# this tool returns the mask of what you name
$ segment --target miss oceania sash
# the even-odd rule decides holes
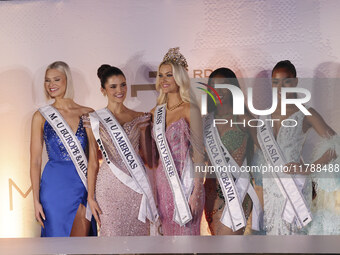
[[[153,130],[154,134],[154,138],[156,142],[162,164],[172,191],[173,199],[175,207],[174,219],[173,220],[181,226],[182,226],[191,221],[192,217],[188,202],[189,197],[191,193],[193,185],[193,179],[190,175],[191,165],[191,160],[189,160],[189,155],[187,155],[187,159],[182,173],[182,178],[180,179],[165,135],[166,111],[165,104],[156,107],[155,112],[154,125]]]
[[[305,177],[297,178],[289,174],[286,174],[282,172],[277,172],[273,171],[272,173],[274,178],[282,193],[286,200],[286,203],[282,213],[282,218],[289,223],[295,222],[298,228],[302,228],[312,221],[311,214],[306,204],[306,202],[301,192],[304,182]],[[257,127],[257,135],[259,143],[265,158],[268,164],[279,167],[284,166],[287,162],[282,151],[276,141],[273,135],[272,128],[267,120],[271,116],[261,116],[260,118],[265,124],[261,127]]]
[[[92,129],[99,147],[105,159],[113,174],[124,184],[136,192],[143,195],[140,207],[138,219],[145,223],[147,217],[151,222],[155,222],[158,218],[158,214],[150,183],[149,182],[144,166],[140,158],[136,153],[128,138],[128,137],[123,128],[108,109],[105,108],[89,114]],[[101,122],[109,134],[115,147],[123,160],[123,161],[131,176],[128,175],[121,170],[110,161],[101,139],[99,131],[99,122]]]
[[[253,187],[250,183],[250,177],[249,172],[241,171],[240,168],[220,139],[217,128],[213,127],[213,123],[214,115],[211,113],[204,118],[204,140],[207,152],[211,163],[217,168],[229,165],[236,170],[232,172],[233,177],[232,178],[229,172],[229,176],[225,173],[221,173],[221,171],[215,171],[222,190],[227,202],[220,220],[223,224],[235,231],[245,226],[246,222],[243,210],[242,203],[247,193],[248,193],[253,202],[252,219],[252,229],[259,231],[262,224],[263,214],[261,205],[257,195]],[[227,185],[223,178],[228,177],[231,183]],[[246,164],[246,159],[243,163],[244,167]],[[234,198],[236,193],[238,199]],[[231,186],[233,182],[234,186]],[[232,215],[233,212],[236,215]],[[236,187],[236,189],[232,188]],[[235,184],[234,182],[235,177]]]
[[[49,105],[44,107],[39,108],[39,111],[48,122],[54,130],[62,142],[68,153],[76,169],[78,174],[84,185],[87,191],[87,166],[88,164],[86,156],[81,145],[79,141],[68,124],[63,118],[59,112],[53,106]],[[89,205],[87,205],[86,210],[86,217],[90,222],[92,215]]]
[[[242,203],[243,198],[240,197],[236,188],[232,174],[228,171],[217,171],[224,166],[231,164],[231,161],[227,162],[224,154],[229,153],[226,149],[223,153],[222,148],[218,142],[219,136],[217,129],[213,127],[212,123],[213,117],[213,113],[206,116],[204,123],[204,142],[211,162],[217,170],[215,171],[225,199],[226,205],[223,211],[220,221],[234,231],[236,231],[246,226],[246,221],[243,210]],[[230,154],[228,158],[231,159]]]

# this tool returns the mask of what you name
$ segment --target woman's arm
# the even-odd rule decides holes
[[[153,168],[152,151],[151,149],[152,145],[152,141],[151,132],[150,123],[148,120],[148,123],[143,123],[140,127],[140,153],[143,160],[146,165],[151,169]]]
[[[89,149],[88,171],[87,181],[88,183],[88,202],[90,206],[93,215],[100,227],[101,225],[99,214],[103,214],[102,213],[95,199],[95,188],[96,180],[99,168],[98,151],[98,146],[96,140],[90,127],[86,127],[86,131],[88,139]]]
[[[250,134],[251,139],[252,139],[254,144],[259,148],[260,148],[260,146],[258,142],[257,135],[257,127],[252,127],[247,125],[246,127],[246,131]],[[244,118],[245,118],[245,122],[248,123],[249,119],[250,120],[254,118],[248,113],[247,113]],[[250,163],[249,161],[248,163]]]
[[[151,132],[153,132],[152,127],[153,127],[154,113],[154,112],[156,108],[155,106],[150,112],[151,114],[150,127],[151,143],[151,147],[149,149],[151,148],[152,160],[152,164],[153,168],[157,168],[158,166],[159,159],[159,155],[156,143],[155,142],[152,138]]]
[[[335,131],[330,127],[327,124],[322,117],[315,109],[311,108],[309,108],[309,112],[310,111],[312,115],[309,115],[304,118],[306,122],[303,128],[307,130],[312,127],[318,134],[320,136],[325,139],[328,139],[336,135]],[[319,164],[324,165],[328,163],[337,157],[339,155],[336,155],[335,151],[331,149],[330,149],[326,151],[318,158],[311,164],[315,165]],[[292,166],[297,165],[299,170],[300,168],[300,163],[295,162],[291,162],[286,165],[288,166]],[[301,174],[310,174],[310,172],[306,169],[304,165],[303,165]],[[297,168],[291,167],[291,169],[295,169]]]
[[[191,105],[188,105],[185,109],[185,118],[188,123],[190,123],[190,138],[192,145],[192,157],[194,165],[194,171],[195,171],[195,166],[203,166],[205,162],[205,153],[203,139],[203,132],[202,119],[199,108]],[[193,222],[196,222],[200,220],[199,216],[204,206],[204,199],[202,198],[204,195],[204,188],[203,184],[204,180],[204,176],[200,174],[199,177],[195,172],[193,173],[194,183],[194,189],[189,199],[189,203],[192,213],[193,218]]]
[[[322,117],[317,111],[312,108],[309,108],[309,111],[313,114],[310,116],[306,116],[306,120],[309,125],[323,138],[329,139],[331,137],[337,134],[335,132],[331,127],[329,127]],[[338,156],[332,150],[328,150],[318,159],[312,164],[326,164],[330,162],[332,160]]]
[[[41,220],[46,218],[45,217],[42,206],[40,202],[39,192],[40,188],[41,170],[42,159],[43,141],[43,129],[44,119],[38,110],[37,112],[34,113],[32,120],[31,129],[30,153],[30,177],[32,185],[35,214],[36,220],[40,223],[42,227],[44,227],[43,220]]]
[[[205,149],[203,139],[203,126],[202,119],[199,108],[194,106],[189,106],[189,105],[184,109],[185,115],[185,119],[189,124],[190,122],[190,138],[192,150],[192,159],[194,164],[197,165],[204,165],[206,160],[205,159]],[[194,176],[195,178],[195,184],[202,184],[204,180],[204,176]]]

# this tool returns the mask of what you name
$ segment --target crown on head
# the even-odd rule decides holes
[[[179,47],[174,47],[176,48],[170,48],[163,58],[163,62],[170,62],[178,64],[183,66],[186,70],[188,69],[188,65],[186,60],[184,56],[179,52]]]

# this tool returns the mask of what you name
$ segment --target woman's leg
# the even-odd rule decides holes
[[[85,218],[86,211],[86,207],[82,204],[80,204],[75,217],[72,228],[70,236],[88,236],[90,229],[90,225],[92,223]]]

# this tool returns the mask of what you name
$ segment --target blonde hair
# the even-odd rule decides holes
[[[68,64],[62,61],[57,61],[52,63],[46,68],[45,75],[48,70],[55,69],[59,71],[64,73],[66,77],[66,89],[65,93],[64,98],[73,99],[74,95],[73,81],[72,78],[71,72],[69,67]],[[47,99],[50,99],[50,97],[45,87],[45,94]]]
[[[159,65],[156,80],[156,89],[159,93],[159,95],[157,99],[157,105],[159,105],[163,104],[167,102],[167,94],[162,91],[162,88],[159,82],[159,71],[161,66],[164,65],[169,65],[172,67],[172,71],[174,79],[176,83],[179,87],[179,92],[182,100],[196,106],[198,105],[195,99],[195,95],[191,92],[190,83],[190,79],[187,71],[184,66],[174,63],[170,61],[164,61]]]

